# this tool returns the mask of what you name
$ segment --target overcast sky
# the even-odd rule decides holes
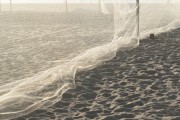
[[[61,3],[65,2],[65,0],[12,0],[13,3]],[[68,2],[81,2],[81,0],[68,0]],[[3,4],[4,3],[9,3],[10,0],[1,0]],[[98,1],[96,0],[82,0],[85,1]]]
[[[61,3],[65,2],[65,0],[12,0],[13,3]],[[81,1],[84,2],[93,3],[97,3],[99,0],[68,0],[69,3],[73,3],[71,2],[76,3],[80,3]],[[140,2],[165,2],[168,0],[140,0]],[[113,1],[123,1],[124,2],[125,1],[130,2],[134,2],[137,0],[100,0],[102,1],[107,1],[105,2],[110,1],[112,2]],[[10,0],[0,0],[2,3],[9,3]],[[175,2],[180,2],[180,0],[169,0]]]

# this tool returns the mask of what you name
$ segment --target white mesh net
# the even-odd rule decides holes
[[[180,27],[180,5],[179,0],[99,0],[69,0],[66,4],[65,0],[60,1],[58,4],[49,3],[49,1],[37,0],[38,4],[29,3],[30,0],[24,0],[26,4],[20,4],[20,0],[13,0],[11,8],[6,0],[5,1],[1,0],[0,26],[0,43],[1,41],[0,54],[0,119],[8,119],[17,117],[31,112],[41,107],[47,107],[60,100],[63,93],[75,86],[74,76],[77,72],[84,71],[95,67],[103,62],[113,58],[119,50],[131,49],[137,46],[142,38],[148,37],[150,33],[157,34],[171,30]],[[41,3],[48,3],[48,4],[39,4]]]

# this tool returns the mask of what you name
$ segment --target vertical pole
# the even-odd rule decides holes
[[[99,13],[101,10],[101,4],[100,0],[99,1]]]
[[[0,1],[0,13],[1,11],[1,0]]]
[[[81,10],[83,8],[83,4],[82,0],[81,1]]]
[[[68,12],[68,5],[67,0],[66,1],[66,16]]]
[[[137,23],[137,36],[139,39],[139,19],[140,21],[139,16],[139,11],[140,9],[139,0],[136,0],[136,7],[137,7],[136,11]]]
[[[12,0],[10,0],[10,10],[12,13]]]

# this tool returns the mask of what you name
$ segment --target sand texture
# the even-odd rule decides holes
[[[113,25],[112,17],[108,16],[96,14],[92,12],[88,13],[87,12],[79,14],[78,11],[75,13],[68,13],[68,18],[66,19],[65,13],[58,13],[36,12],[23,12],[1,13],[0,16],[0,43],[1,41],[0,50],[0,77],[1,75],[0,85],[7,84],[19,80],[34,76],[39,72],[41,72],[69,61],[70,60],[88,49],[102,45],[108,43],[112,40],[113,32]]]
[[[141,41],[139,46],[136,48],[131,50],[118,52],[115,58],[109,61],[105,62],[100,66],[91,70],[77,75],[75,80],[76,82],[76,88],[69,90],[64,94],[62,99],[53,106],[46,109],[41,110],[37,110],[30,114],[13,120],[25,120],[23,119],[32,120],[88,120],[92,119],[97,120],[115,120],[126,119],[130,120],[139,119],[150,119],[155,120],[162,119],[169,120],[171,119],[176,120],[180,119],[180,28],[172,31],[155,36],[154,40],[148,38]]]

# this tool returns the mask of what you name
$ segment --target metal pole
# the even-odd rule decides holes
[[[10,0],[10,10],[12,13],[12,0]]]
[[[66,14],[67,16],[68,9],[68,5],[67,0],[66,1]]]
[[[0,1],[0,13],[1,11],[1,0]]]
[[[101,5],[100,0],[99,1],[99,13],[101,10]]]
[[[140,21],[139,16],[140,5],[139,4],[139,0],[136,0],[136,4],[137,10],[136,9],[137,22],[137,36],[139,39],[139,25]]]
[[[83,1],[81,0],[81,10],[83,7]]]

